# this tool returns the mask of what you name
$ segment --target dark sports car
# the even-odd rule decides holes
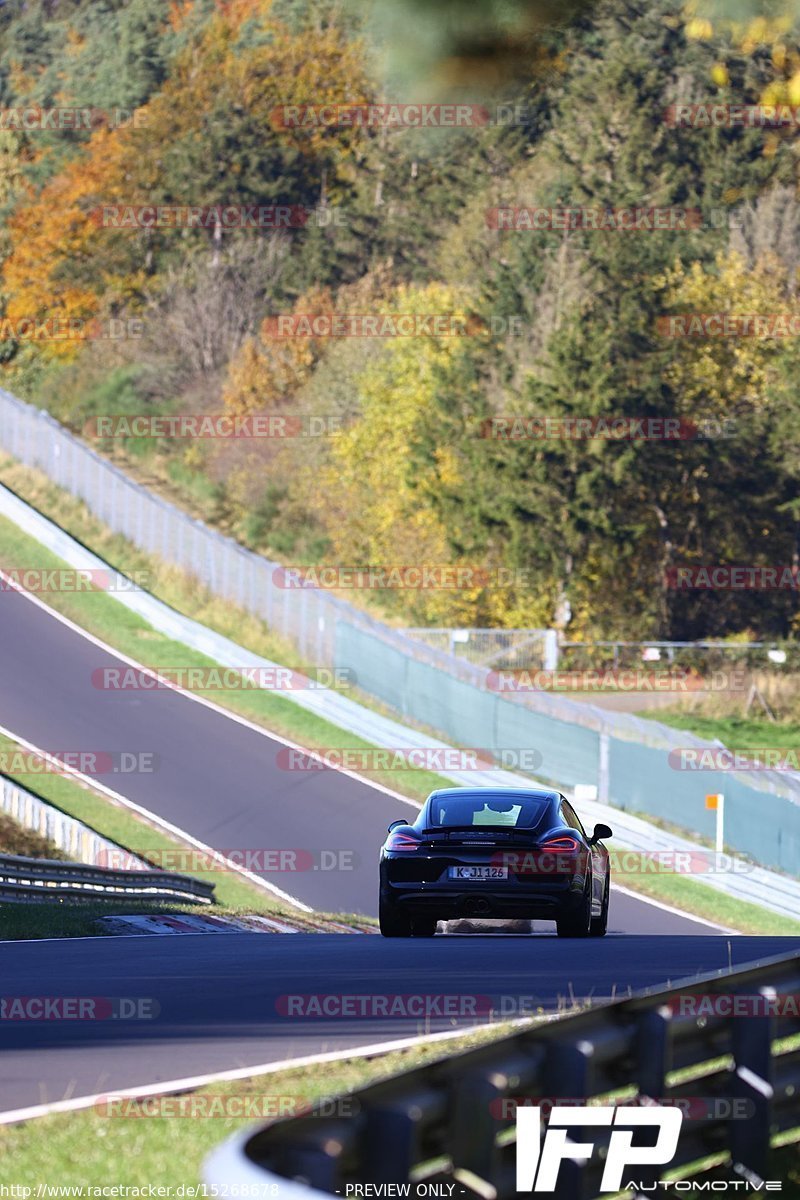
[[[381,850],[379,912],[381,933],[387,937],[433,936],[437,921],[463,917],[495,919],[529,918],[555,920],[559,937],[603,936],[607,930],[610,878],[609,856],[600,839],[613,836],[610,827],[598,823],[590,836],[566,798],[554,790],[474,788],[451,788],[432,792],[414,821],[395,820]]]

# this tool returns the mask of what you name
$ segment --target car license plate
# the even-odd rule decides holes
[[[453,879],[473,881],[478,880],[508,879],[508,867],[482,866],[457,866],[449,868],[448,877]]]

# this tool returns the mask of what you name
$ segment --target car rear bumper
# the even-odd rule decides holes
[[[434,883],[394,883],[382,872],[381,891],[383,899],[410,915],[434,917],[443,920],[461,917],[479,917],[499,919],[527,918],[531,919],[554,920],[575,910],[582,902],[586,880],[549,881],[545,883],[521,883],[515,879],[504,881],[501,887],[496,881],[465,884],[460,881],[442,881]]]

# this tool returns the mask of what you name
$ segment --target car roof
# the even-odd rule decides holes
[[[437,789],[429,795],[428,802],[447,797],[471,797],[477,799],[495,797],[509,799],[530,799],[553,803],[561,800],[561,795],[558,791],[550,789],[487,787],[459,787],[453,788]]]

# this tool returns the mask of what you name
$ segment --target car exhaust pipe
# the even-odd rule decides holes
[[[486,916],[491,910],[491,905],[487,899],[478,897],[470,897],[464,902],[463,907],[465,914],[472,916]]]

